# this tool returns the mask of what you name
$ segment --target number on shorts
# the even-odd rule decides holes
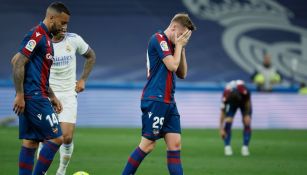
[[[163,126],[164,121],[164,117],[161,117],[161,118],[157,116],[156,116],[153,118],[154,122],[152,127],[157,129],[160,127],[157,125]]]
[[[46,116],[46,120],[48,120],[50,124],[51,128],[52,126],[53,128],[54,124],[58,124],[59,123],[57,118],[55,114],[56,113],[52,113],[51,117],[52,116],[51,118],[50,115],[48,115]]]

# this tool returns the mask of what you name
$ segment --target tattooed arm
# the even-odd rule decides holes
[[[85,82],[88,78],[92,70],[96,60],[96,56],[94,50],[90,48],[89,49],[83,56],[84,56],[86,60],[85,61],[83,71],[80,80],[77,81],[75,90],[76,90],[77,93],[82,92],[85,88]]]
[[[13,76],[16,94],[16,95],[13,106],[13,111],[18,115],[24,112],[25,105],[24,94],[24,89],[23,85],[25,73],[25,66],[29,60],[27,57],[20,53],[18,53],[12,58],[11,62],[13,66]]]

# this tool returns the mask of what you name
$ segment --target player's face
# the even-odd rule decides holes
[[[70,17],[70,16],[65,13],[61,12],[63,13],[54,16],[52,22],[53,22],[51,28],[50,32],[55,36],[56,35],[65,35],[65,34],[67,31],[67,25],[69,21]]]
[[[175,23],[173,27],[173,37],[171,37],[171,41],[174,43],[175,43],[176,37],[177,34],[177,37],[179,37],[188,30],[188,28],[181,25],[182,24],[176,23]]]

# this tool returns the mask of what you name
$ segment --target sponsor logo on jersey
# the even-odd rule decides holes
[[[32,52],[34,49],[36,45],[36,41],[34,40],[29,40],[26,46],[25,47],[28,51]]]
[[[167,45],[166,41],[162,41],[160,42],[160,46],[162,50],[163,51],[169,51],[168,45]]]
[[[46,56],[47,59],[52,60],[53,60],[53,56],[49,53],[47,53]]]

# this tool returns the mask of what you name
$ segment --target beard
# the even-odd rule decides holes
[[[61,30],[59,28],[58,30],[56,26],[54,23],[51,27],[50,33],[54,36],[58,34],[58,32],[59,34]]]

